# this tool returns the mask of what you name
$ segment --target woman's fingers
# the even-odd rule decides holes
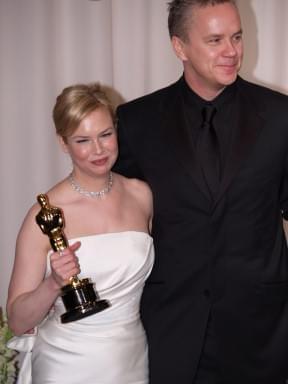
[[[74,252],[78,250],[81,244],[79,241],[73,244],[67,248],[59,252],[55,252],[51,255],[50,260],[51,267],[52,273],[54,278],[60,286],[67,284],[70,278],[71,277],[80,273],[80,267],[78,259]]]

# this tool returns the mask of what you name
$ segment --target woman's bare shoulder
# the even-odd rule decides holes
[[[150,188],[148,184],[145,182],[139,179],[135,178],[128,178],[121,175],[116,175],[119,179],[119,181],[125,189],[125,191],[136,196],[138,195],[143,196],[147,198],[152,198],[152,193]]]
[[[66,178],[56,184],[51,188],[48,190],[46,194],[51,202],[52,203],[59,204],[64,203],[70,200],[73,195],[71,188],[69,188],[69,185]]]
[[[144,213],[146,217],[151,218],[153,215],[153,199],[152,192],[148,184],[141,180],[134,178],[127,178],[119,175],[119,181],[122,185],[123,194],[120,195],[123,197],[123,202],[125,202],[125,206],[129,206],[132,210],[136,209],[140,212]]]
[[[66,184],[65,180],[62,180],[62,181],[58,183],[51,188],[46,192],[41,193],[36,196],[36,201],[29,209],[25,217],[23,222],[22,227],[27,225],[30,226],[32,222],[33,223],[35,224],[36,220],[35,221],[36,216],[40,213],[42,207],[40,202],[41,200],[40,195],[44,195],[47,199],[47,202],[51,205],[55,206],[60,205],[65,202],[66,202],[69,196],[69,194],[66,190],[65,184]]]

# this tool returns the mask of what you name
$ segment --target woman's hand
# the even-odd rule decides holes
[[[67,248],[60,252],[56,252],[52,253],[50,257],[51,275],[59,287],[61,287],[69,283],[69,280],[72,276],[80,274],[80,267],[79,263],[78,258],[75,254],[75,251],[79,249],[81,243],[78,241]]]

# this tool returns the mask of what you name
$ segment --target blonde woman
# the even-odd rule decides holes
[[[15,262],[10,284],[7,310],[10,326],[15,334],[21,336],[28,330],[38,328],[37,335],[33,337],[31,374],[27,368],[24,373],[30,382],[41,384],[77,384],[81,382],[89,384],[148,384],[146,338],[139,315],[139,303],[144,283],[151,270],[154,257],[153,241],[150,235],[152,215],[152,194],[146,183],[136,179],[128,179],[111,171],[118,154],[117,136],[112,108],[103,90],[96,84],[70,86],[64,89],[57,99],[53,114],[57,134],[63,151],[71,157],[73,169],[71,174],[47,192],[51,205],[62,208],[65,218],[65,233],[70,245],[61,254],[51,251],[49,238],[42,233],[36,223],[35,218],[41,207],[36,203],[29,211],[20,230],[17,241]],[[60,317],[64,310],[59,290],[75,274],[81,278],[90,277],[96,283],[99,296],[109,300],[110,307],[101,312],[67,324],[61,324]]]

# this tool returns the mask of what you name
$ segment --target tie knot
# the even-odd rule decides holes
[[[210,124],[212,120],[216,111],[216,107],[212,104],[206,104],[203,109],[202,111],[203,121],[204,125],[206,123]]]

